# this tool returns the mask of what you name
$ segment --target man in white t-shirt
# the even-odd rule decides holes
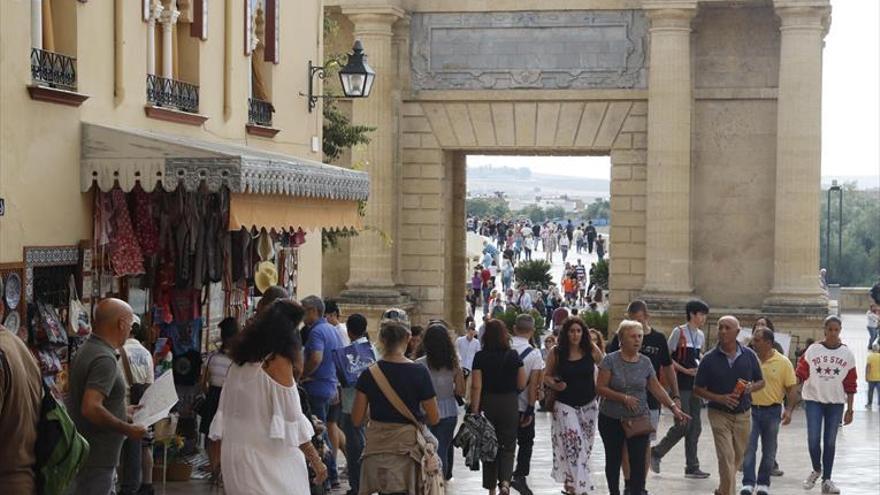
[[[347,329],[345,323],[340,322],[340,310],[337,303],[332,300],[327,300],[325,303],[325,309],[324,316],[329,324],[335,328],[339,337],[344,347],[351,343],[349,338]]]
[[[124,353],[117,362],[120,372],[125,378],[127,386],[126,392],[127,398],[127,403],[137,403],[140,399],[139,395],[154,382],[154,369],[152,353],[138,340],[132,336],[139,336],[143,337],[140,319],[137,315],[133,315],[132,328],[132,334],[125,342],[121,350]],[[126,437],[121,454],[122,463],[121,494],[134,494],[144,485],[149,489],[152,485],[151,473],[152,469],[152,453],[151,440],[137,440]],[[130,397],[133,386],[137,386],[138,392],[136,397]],[[126,359],[129,365],[127,371],[125,365]],[[150,473],[145,477],[148,468]]]
[[[528,495],[532,493],[527,485],[526,480],[530,470],[530,464],[535,434],[535,412],[534,405],[538,397],[538,388],[543,379],[544,362],[541,352],[533,347],[530,342],[535,330],[535,325],[533,317],[527,314],[521,314],[517,317],[514,327],[514,334],[511,344],[512,349],[520,355],[527,378],[526,388],[519,394],[518,407],[520,415],[520,420],[517,438],[518,449],[516,463],[511,486],[523,495]]]
[[[459,361],[466,379],[466,401],[469,401],[470,385],[470,376],[474,357],[477,352],[481,350],[481,345],[480,341],[477,337],[477,332],[475,327],[471,323],[466,330],[466,334],[456,339],[456,348],[459,357]]]

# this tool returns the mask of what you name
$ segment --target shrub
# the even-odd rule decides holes
[[[517,284],[523,284],[529,289],[546,290],[552,285],[551,266],[549,262],[545,260],[528,260],[520,263],[514,270],[514,274]]]
[[[498,318],[504,322],[510,332],[512,333],[515,324],[516,318],[520,313],[513,306],[509,306]],[[537,310],[533,309],[528,312],[535,319],[535,335],[539,336],[544,332],[545,319]]]
[[[592,270],[591,277],[591,281],[603,289],[607,290],[609,287],[609,261],[604,259],[596,262],[596,267]]]
[[[590,328],[594,328],[600,331],[607,340],[608,334],[609,316],[607,312],[587,311],[579,315],[587,325]]]

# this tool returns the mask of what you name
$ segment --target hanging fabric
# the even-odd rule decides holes
[[[54,36],[54,24],[53,13],[51,4],[51,0],[42,0],[42,49],[51,52],[56,52]]]
[[[144,273],[142,253],[135,237],[124,192],[117,187],[111,192],[113,213],[114,227],[113,235],[111,239],[111,262],[115,276],[134,275],[139,275]]]

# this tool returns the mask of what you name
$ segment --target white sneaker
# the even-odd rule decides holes
[[[821,476],[821,473],[817,471],[813,471],[804,481],[802,485],[804,489],[808,490],[814,488],[817,481]]]
[[[757,495],[769,495],[769,487],[767,486],[762,485],[758,485],[755,490],[754,494]]]
[[[823,481],[822,486],[822,494],[840,494],[840,491],[830,479]]]
[[[754,492],[754,486],[748,485],[744,485],[739,492],[739,495],[752,495]]]

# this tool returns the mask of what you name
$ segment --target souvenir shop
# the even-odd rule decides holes
[[[216,345],[216,324],[226,316],[236,317],[242,326],[252,313],[262,290],[278,284],[300,298],[304,271],[318,270],[307,275],[312,281],[307,290],[320,290],[321,229],[357,228],[359,220],[358,202],[366,199],[370,183],[364,173],[231,146],[188,142],[172,137],[83,124],[82,190],[92,203],[92,238],[66,246],[24,247],[23,263],[0,263],[0,321],[29,344],[40,364],[45,377],[62,394],[66,392],[67,368],[82,340],[90,334],[95,301],[112,296],[128,301],[140,321],[140,332],[132,335],[153,351],[158,373],[171,369],[181,400],[176,409],[182,419],[177,433],[195,442],[195,424],[188,425],[204,356]]]

